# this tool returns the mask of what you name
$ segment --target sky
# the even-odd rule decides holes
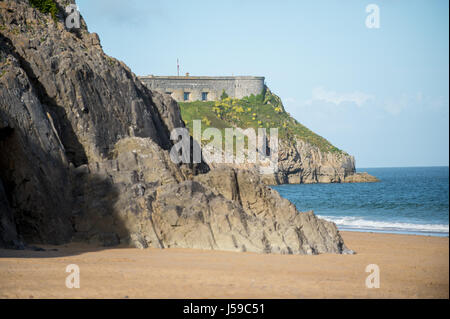
[[[180,58],[181,74],[218,76],[235,75],[264,76],[267,86],[282,98],[286,111],[304,125],[355,157],[357,167],[449,166],[449,2],[445,0],[397,0],[375,1],[347,0],[293,1],[235,0],[220,1],[202,0],[181,1],[171,0],[77,0],[81,14],[88,24],[89,31],[98,33],[104,50],[107,54],[125,62],[136,75],[177,75],[176,60]],[[379,28],[367,28],[366,20],[376,13],[365,9],[371,3],[379,8]]]

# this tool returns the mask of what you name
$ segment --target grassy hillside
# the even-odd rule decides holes
[[[278,128],[278,132],[280,140],[286,140],[293,141],[297,138],[301,139],[311,144],[319,147],[321,151],[328,152],[337,152],[342,153],[342,151],[335,147],[328,141],[310,130],[298,122],[285,111],[280,98],[267,89],[260,94],[256,96],[252,95],[241,99],[233,99],[223,95],[221,101],[210,101],[206,102],[200,101],[179,103],[183,119],[192,134],[193,120],[202,120],[202,130],[210,127],[214,127],[221,130],[224,138],[224,129],[229,127],[252,128],[256,129],[259,127],[267,129],[269,135],[269,128]]]

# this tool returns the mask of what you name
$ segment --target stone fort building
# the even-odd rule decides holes
[[[150,89],[161,93],[170,94],[176,101],[180,102],[197,101],[214,101],[219,100],[224,90],[229,97],[240,99],[251,94],[258,95],[263,91],[265,77],[249,76],[190,76],[187,73],[186,76],[143,76],[138,78]]]

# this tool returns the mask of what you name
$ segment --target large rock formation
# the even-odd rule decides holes
[[[73,240],[82,240],[108,246],[121,244],[139,247],[181,247],[243,251],[310,254],[326,252],[343,253],[348,252],[334,224],[317,218],[313,213],[299,213],[291,203],[280,197],[277,192],[263,185],[258,176],[248,171],[227,168],[210,170],[206,164],[190,165],[176,165],[169,159],[169,151],[172,145],[169,133],[174,127],[184,127],[177,103],[169,97],[148,90],[124,64],[106,55],[102,50],[97,35],[88,32],[84,22],[80,30],[70,31],[64,27],[62,7],[71,1],[58,1],[60,13],[54,19],[30,6],[27,0],[7,0],[0,3],[0,246],[23,248],[22,242],[61,244]]]
[[[294,184],[303,183],[307,184],[318,183],[342,183],[365,182],[375,182],[379,181],[376,177],[372,176],[367,173],[356,173],[354,157],[343,152],[326,152],[322,151],[316,146],[310,144],[300,139],[290,142],[281,142],[279,148],[278,170],[276,173],[264,176],[264,182],[268,184]]]
[[[277,184],[375,182],[379,180],[366,173],[357,173],[355,167],[355,161],[354,157],[332,145],[328,140],[310,130],[295,119],[286,111],[280,98],[266,86],[260,95],[236,99],[226,98],[216,101],[208,101],[180,102],[182,115],[193,136],[203,145],[205,159],[210,167],[229,167],[259,171],[265,171],[262,181],[269,185]],[[255,164],[255,150],[244,151],[243,157],[233,160],[223,160],[235,158],[224,142],[219,138],[211,139],[211,133],[218,128],[223,137],[227,135],[223,128],[235,128],[233,133],[237,140],[243,141],[245,135],[252,138],[254,131],[260,138],[259,128],[265,128],[268,135],[266,150],[257,141],[255,146],[260,147],[260,160]],[[278,145],[269,146],[271,128],[278,128]],[[272,146],[277,148],[277,159],[263,159]],[[276,160],[277,170],[266,170],[270,162],[274,166]],[[194,121],[202,120],[194,126]]]
[[[365,172],[356,172],[354,157],[343,152],[324,152],[318,147],[310,144],[300,139],[290,141],[286,141],[280,140],[279,145],[277,170],[273,171],[261,169],[265,164],[239,163],[220,163],[208,162],[209,167],[218,168],[230,167],[236,169],[244,169],[253,171],[256,175],[263,171],[267,172],[261,175],[261,182],[267,185],[294,184],[335,183],[346,183],[379,182],[377,178]],[[204,147],[208,149],[212,154],[214,150],[207,145]],[[225,157],[223,150],[221,155]]]

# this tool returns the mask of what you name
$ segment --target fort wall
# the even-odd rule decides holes
[[[219,100],[224,90],[230,97],[239,99],[252,94],[257,95],[263,91],[265,77],[243,76],[233,76],[229,77],[225,76],[218,77],[200,76],[143,76],[138,78],[150,89],[163,93],[170,94],[176,101],[183,102],[202,100],[207,101],[214,101]]]

